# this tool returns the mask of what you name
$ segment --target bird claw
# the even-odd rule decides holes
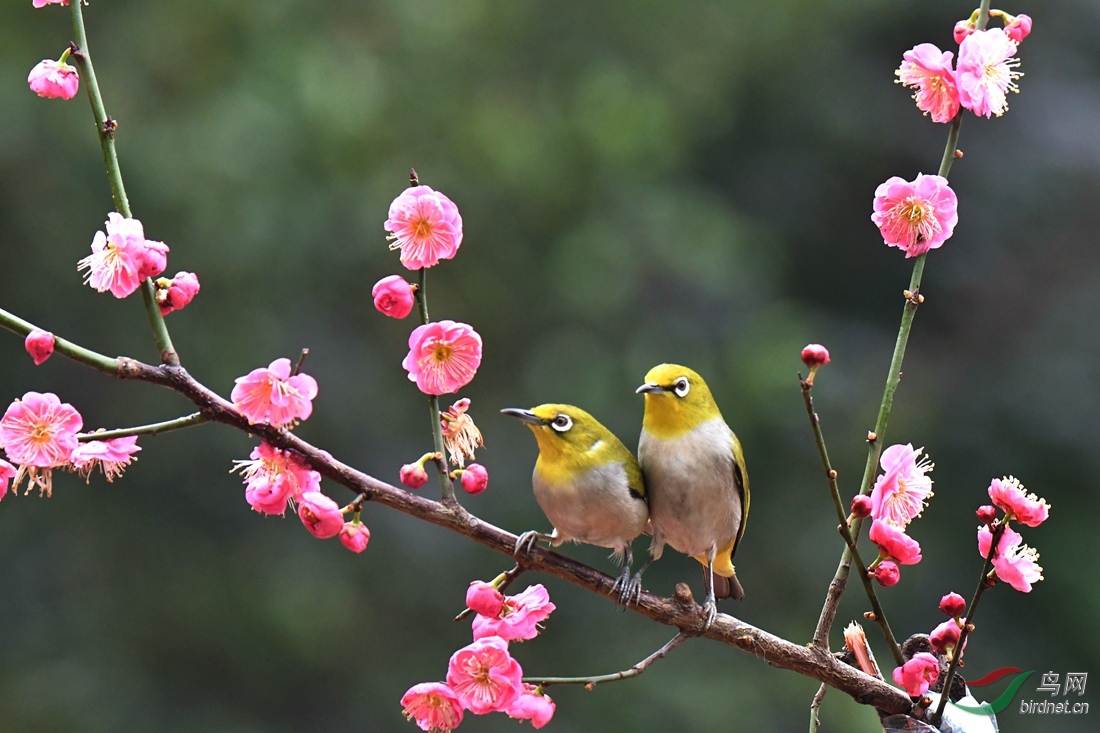
[[[640,597],[641,590],[640,575],[635,575],[632,579],[629,566],[625,566],[612,587],[612,592],[618,594],[615,602],[616,608],[622,607],[624,611],[632,602],[636,602]]]
[[[702,612],[705,616],[705,622],[702,630],[704,634],[712,625],[716,619],[718,611],[716,601],[713,599],[707,599],[702,608]]]
[[[516,542],[513,554],[515,556],[519,555],[521,551],[526,553],[530,553],[533,547],[538,541],[544,537],[542,534],[534,530],[530,530],[520,535]]]

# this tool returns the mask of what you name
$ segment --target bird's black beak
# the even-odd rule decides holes
[[[647,382],[636,389],[636,394],[651,393],[659,393],[668,392],[669,390],[653,382]]]
[[[547,423],[529,410],[517,408],[506,408],[501,410],[502,414],[510,415],[530,424],[537,425],[543,425]]]

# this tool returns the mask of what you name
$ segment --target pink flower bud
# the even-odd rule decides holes
[[[312,534],[320,539],[325,539],[333,537],[340,533],[344,525],[343,516],[338,505],[330,498],[320,492],[315,491],[302,494],[299,500],[299,507],[298,514],[303,524]]]
[[[31,90],[37,93],[40,97],[49,98],[71,99],[76,95],[79,87],[79,75],[75,68],[62,61],[56,61],[47,59],[42,61],[32,69],[28,77],[28,84]]]
[[[811,370],[815,370],[829,363],[830,359],[828,350],[823,346],[819,344],[809,344],[801,351],[801,358],[804,364]]]
[[[413,308],[415,301],[415,296],[411,284],[399,275],[391,275],[378,281],[372,289],[372,295],[376,309],[383,314],[393,318],[402,319],[409,315]]]
[[[934,629],[930,635],[931,644],[934,649],[941,654],[946,654],[957,646],[960,638],[961,630],[957,622],[953,619],[949,619]]]
[[[69,0],[33,0],[32,4],[34,8],[39,8],[44,7],[49,4],[54,4],[69,5]]]
[[[344,547],[356,553],[360,553],[365,550],[370,538],[370,531],[362,522],[356,521],[345,523],[341,529],[339,534],[339,538]]]
[[[975,32],[975,26],[968,20],[961,20],[956,23],[953,32],[955,42],[961,44],[965,38]]]
[[[162,315],[166,315],[176,310],[180,310],[190,303],[200,289],[200,284],[196,274],[188,272],[180,271],[170,280],[162,278],[157,281],[157,299]]]
[[[159,276],[167,266],[167,256],[170,248],[164,243],[152,240],[145,240],[144,247],[135,253],[138,267],[138,276],[140,280]]]
[[[895,668],[893,672],[893,678],[896,684],[902,686],[911,697],[918,697],[924,695],[939,676],[939,662],[934,655],[924,652],[920,652],[915,655],[901,667]]]
[[[428,475],[423,466],[416,464],[405,464],[400,470],[400,480],[402,484],[411,489],[419,489],[427,483],[428,479]]]
[[[983,525],[991,525],[997,518],[997,511],[995,507],[991,505],[982,505],[976,512],[976,516]]]
[[[29,333],[25,340],[25,346],[26,350],[33,360],[36,365],[40,365],[50,358],[54,350],[55,340],[53,334],[36,328]]]
[[[966,609],[966,601],[961,595],[951,592],[942,598],[939,605],[939,609],[947,616],[954,619],[962,615]]]
[[[1018,44],[1031,32],[1032,24],[1032,20],[1029,15],[1023,14],[1013,17],[1006,14],[1004,18],[1005,22],[1004,31],[1012,40]]]
[[[464,469],[461,475],[461,484],[464,490],[473,495],[478,494],[486,490],[489,480],[487,471],[481,464],[473,463]]]
[[[483,616],[494,618],[500,615],[504,605],[504,596],[496,587],[483,581],[474,581],[470,585],[466,595],[466,604],[468,608]]]
[[[900,579],[900,571],[898,566],[895,562],[888,560],[884,560],[878,566],[873,574],[874,579],[880,583],[883,587],[890,587],[896,585]]]
[[[871,515],[873,504],[871,497],[861,494],[854,496],[851,503],[851,511],[857,518],[865,518]]]

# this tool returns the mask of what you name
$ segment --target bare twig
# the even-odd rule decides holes
[[[525,677],[524,682],[544,687],[552,685],[575,684],[582,684],[587,689],[591,690],[598,684],[632,678],[641,675],[655,662],[663,658],[670,652],[694,634],[681,631],[662,647],[641,661],[626,670],[608,674],[585,677]]]
[[[809,733],[817,733],[820,722],[819,714],[822,703],[828,687],[825,683],[822,683],[812,699],[810,710],[810,714]]]

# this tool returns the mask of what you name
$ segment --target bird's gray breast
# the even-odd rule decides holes
[[[566,539],[614,549],[621,549],[643,531],[648,518],[646,502],[630,492],[626,470],[619,462],[589,469],[567,485],[551,484],[542,479],[536,470],[533,479],[533,487],[536,500],[555,528]]]

